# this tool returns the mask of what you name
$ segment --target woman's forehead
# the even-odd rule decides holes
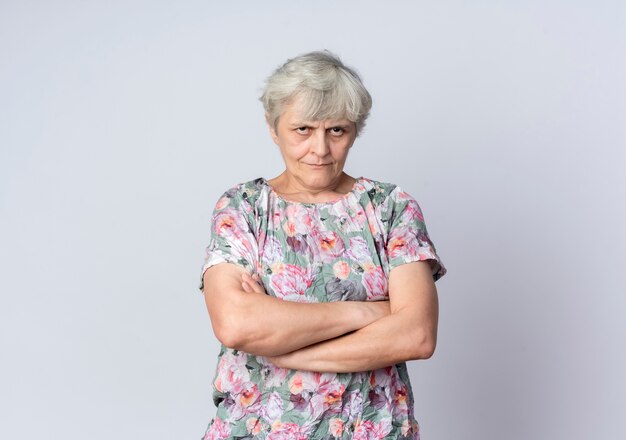
[[[284,104],[281,113],[280,119],[284,119],[289,123],[316,123],[322,121],[337,123],[350,123],[348,116],[343,108],[335,106],[332,110],[324,105],[324,102],[316,102],[314,105],[311,100],[306,96],[302,94],[298,94]]]
[[[318,119],[314,119],[303,117],[296,115],[292,115],[294,116],[284,118],[285,122],[290,125],[299,126],[307,125],[308,126],[315,126],[319,124],[330,125],[339,125],[346,126],[354,123],[346,118],[334,118]]]
[[[296,105],[291,104],[285,107],[283,111],[280,119],[285,120],[288,124],[315,125],[320,122],[340,124],[348,124],[352,122],[344,114],[330,115],[327,117],[315,117],[318,115],[313,115],[307,114],[307,109],[300,108]]]

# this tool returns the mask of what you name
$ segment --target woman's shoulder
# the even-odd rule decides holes
[[[238,200],[240,202],[245,202],[253,206],[259,198],[262,193],[267,190],[268,187],[265,179],[261,177],[235,184],[229,188],[224,192],[222,197]]]
[[[397,198],[399,193],[404,193],[398,184],[381,181],[365,177],[361,177],[359,181],[363,186],[373,204],[377,205],[388,202],[393,199]]]

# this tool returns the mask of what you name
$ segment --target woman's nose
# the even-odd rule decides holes
[[[326,156],[330,150],[328,143],[327,133],[325,129],[319,129],[315,131],[315,135],[312,140],[312,144],[311,149],[317,156],[322,157]]]

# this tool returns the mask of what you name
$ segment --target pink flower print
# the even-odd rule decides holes
[[[214,226],[214,232],[221,237],[230,237],[234,235],[239,231],[248,229],[245,220],[241,218],[241,214],[234,209],[228,208],[216,214],[213,222]]]
[[[394,229],[390,235],[387,246],[390,259],[391,258],[403,257],[408,258],[417,256],[418,246],[413,231],[408,227],[400,227]]]
[[[261,406],[261,402],[259,400],[260,394],[256,384],[245,384],[241,393],[231,395],[232,399],[229,402],[228,408],[229,418],[232,420],[239,420],[247,414],[252,414],[257,413]]]
[[[374,424],[373,431],[372,429],[373,438],[377,440],[381,440],[385,438],[392,428],[391,420],[389,418],[385,418]]]
[[[313,392],[317,391],[323,378],[324,381],[332,380],[337,375],[330,373],[324,373],[304,371],[297,371],[291,378],[289,381],[289,389],[292,394],[297,394],[303,391]]]
[[[370,420],[361,421],[360,418],[355,424],[355,428],[352,439],[355,440],[382,440],[391,430],[391,422],[387,419],[381,420],[380,422],[376,423]]]
[[[291,394],[300,394],[303,390],[304,389],[303,382],[303,377],[302,377],[304,373],[296,372],[290,379],[288,383]]]
[[[239,212],[231,208],[227,208],[219,212],[214,218],[214,232],[216,236],[227,240],[231,247],[231,252],[234,257],[242,258],[248,261],[254,267],[256,267],[256,256],[258,252],[256,250],[257,243],[251,236],[248,225],[246,221]]]
[[[282,247],[280,241],[273,236],[267,236],[263,245],[263,247],[260,251],[260,256],[261,260],[265,265],[270,266],[277,262],[283,261],[284,257]]]
[[[405,405],[406,407],[406,400],[408,392],[407,387],[403,384],[399,386],[394,390],[393,401],[395,405]]]
[[[391,372],[392,368],[396,367],[386,367],[377,369],[371,372],[370,377],[370,386],[373,387],[377,386],[382,387],[387,387],[391,386],[392,382]]]
[[[409,194],[401,190],[398,190],[396,193],[396,200],[399,201],[407,200],[412,198]]]
[[[312,219],[306,208],[300,205],[293,204],[287,207],[284,212],[285,216],[285,220],[283,224],[283,228],[289,237],[297,234],[304,235],[310,231],[312,223]]]
[[[215,388],[220,392],[228,392],[236,394],[240,393],[243,388],[243,384],[250,381],[250,377],[247,367],[246,369],[247,355],[244,353],[240,352],[236,355],[231,351],[227,351],[221,358],[217,370],[217,376],[214,383]]]
[[[349,259],[357,262],[361,264],[371,261],[371,254],[366,240],[362,237],[352,237],[349,241],[349,245],[347,250],[345,253],[345,257]]]
[[[283,403],[282,399],[277,391],[273,391],[269,396],[266,403],[261,408],[260,413],[263,418],[268,424],[272,424],[279,420],[283,413]]]
[[[409,437],[414,440],[420,440],[420,430],[419,425],[415,419],[411,420],[411,418],[405,418],[402,423],[401,428],[401,434],[406,437]]]
[[[384,408],[390,406],[384,389],[380,387],[376,387],[371,389],[368,394],[368,398],[370,402],[370,407],[375,409],[379,411]]]
[[[408,395],[409,391],[405,384],[400,385],[391,390],[392,395],[391,395],[393,403],[392,407],[393,409],[393,417],[399,420],[404,417],[408,416]]]
[[[345,248],[343,240],[338,234],[333,231],[325,231],[315,230],[310,234],[315,244],[317,252],[316,253],[319,259],[324,262],[329,263],[333,261],[343,254]]]
[[[365,211],[368,222],[369,228],[372,235],[375,236],[381,233],[380,227],[376,213],[371,203],[368,203],[366,206]]]
[[[420,440],[420,430],[419,423],[415,420],[413,419],[411,423],[412,423],[413,434],[414,433],[416,434],[415,439],[416,440]]]
[[[296,410],[307,413],[313,418],[317,418],[331,407],[336,407],[336,413],[340,410],[342,399],[345,389],[345,385],[338,380],[336,374],[332,373],[323,373],[302,371],[298,371],[289,380],[288,385],[291,395],[290,401],[293,403]]]
[[[280,386],[283,386],[288,375],[290,371],[289,369],[278,367],[265,360],[265,358],[259,356],[257,357],[263,365],[262,373],[265,378],[264,384],[267,389]]]
[[[296,394],[291,394],[289,398],[290,403],[293,405],[293,410],[299,413],[305,413],[309,412],[309,402],[311,395],[307,394],[306,397],[303,394],[300,393]]]
[[[367,420],[364,421],[358,418],[354,426],[354,430],[352,440],[372,440],[375,437],[368,435],[373,432],[374,428],[374,422]]]
[[[292,236],[287,237],[286,241],[289,246],[295,253],[299,254],[303,254],[308,250],[308,245],[306,241],[302,235],[297,234]]]
[[[337,230],[339,230],[345,233],[361,231],[363,223],[357,216],[353,207],[342,204],[335,204],[328,208],[329,217]],[[359,208],[355,211],[361,211]]]
[[[400,377],[399,373],[396,367],[395,366],[385,367],[388,371],[390,382],[390,389],[394,390],[399,386],[405,386],[404,383]]]
[[[316,393],[312,393],[308,401],[308,406],[304,411],[309,414],[312,419],[316,419],[320,418],[324,411],[327,406],[324,402],[324,397],[321,395]]]
[[[342,203],[338,204],[334,204],[329,208],[329,212],[333,217],[342,218],[346,218],[350,216],[346,208],[346,205]]]
[[[338,438],[342,436],[344,428],[344,423],[342,419],[338,418],[331,418],[329,421],[329,432],[333,437]]]
[[[225,208],[225,207],[229,205],[231,199],[229,197],[225,196],[219,199],[216,205],[216,210],[221,210]]]
[[[411,199],[407,204],[403,211],[402,218],[403,223],[410,223],[417,219],[421,222],[424,222],[424,217],[420,207],[415,200]]]
[[[237,397],[237,404],[242,407],[245,408],[250,406],[257,401],[260,396],[260,393],[256,384],[251,381],[243,386],[242,390]]]
[[[310,416],[311,421],[319,418],[324,411],[324,404],[322,396],[308,392],[304,392],[299,394],[290,394],[289,401],[291,402],[293,411]]]
[[[292,423],[277,421],[271,425],[271,430],[267,437],[268,440],[308,440],[311,430],[311,426],[300,426],[295,423]]]
[[[268,229],[271,229],[276,230],[280,228],[282,223],[284,219],[284,213],[281,211],[274,211],[271,216],[268,220],[269,224],[268,225]]]
[[[208,429],[203,438],[203,440],[219,440],[228,439],[230,435],[230,426],[222,421],[221,419],[215,418]]]
[[[341,402],[341,400],[345,391],[345,385],[337,381],[331,381],[322,385],[319,390],[326,406],[333,406]]]
[[[359,206],[357,210],[351,214],[354,214],[350,216],[350,217],[352,221],[351,224],[355,227],[354,231],[361,231],[363,228],[367,220],[367,215],[365,211]]]
[[[296,223],[292,221],[288,221],[283,224],[283,228],[288,237],[296,236],[297,232]]]
[[[401,434],[406,437],[410,433],[411,429],[411,424],[408,418],[407,418],[403,420],[401,427]]]
[[[270,285],[278,298],[291,301],[302,302],[311,302],[311,298],[307,298],[306,291],[311,285],[313,280],[309,268],[305,269],[299,266],[290,264],[284,264],[280,271],[271,275],[270,280]]]
[[[350,421],[355,419],[359,415],[363,412],[363,396],[359,389],[350,393],[346,400],[348,402],[344,404],[342,414],[344,418]]]
[[[260,419],[255,417],[252,417],[246,420],[246,428],[248,433],[255,436],[259,434],[263,428],[263,425]]]
[[[435,258],[429,249],[420,248],[420,249],[418,253],[419,259],[420,261],[425,260],[434,260],[432,261],[428,261],[431,267],[431,272],[433,267],[437,267],[436,260]]]
[[[240,209],[241,209],[247,214],[251,214],[253,211],[252,205],[248,203],[243,203],[240,205]]]
[[[379,300],[387,298],[387,279],[381,267],[375,266],[373,264],[368,267],[365,267],[365,272],[362,277],[362,284],[366,287],[368,301]]]
[[[333,266],[333,272],[335,276],[336,277],[340,279],[344,280],[348,278],[351,270],[349,264],[344,261],[337,261]]]

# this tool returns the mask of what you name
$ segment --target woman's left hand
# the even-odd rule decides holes
[[[247,292],[254,293],[267,294],[261,282],[259,275],[255,273],[251,275],[245,271],[242,276],[242,286],[243,290]]]

